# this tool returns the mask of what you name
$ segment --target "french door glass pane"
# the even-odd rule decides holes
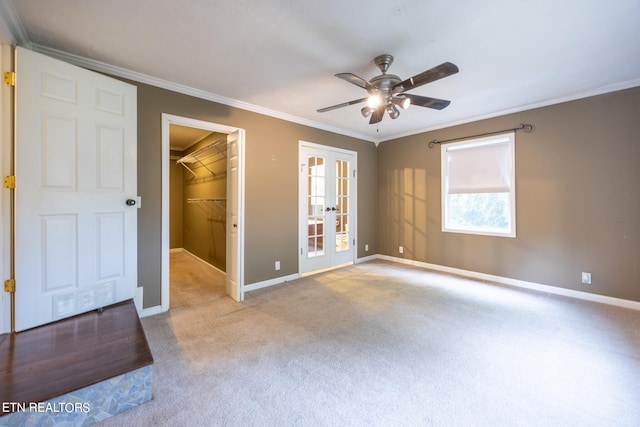
[[[322,157],[313,157],[308,157],[308,205],[307,224],[308,247],[307,256],[310,258],[324,255],[325,240],[324,227],[324,219],[326,203],[326,195],[325,190],[326,178],[325,159]]]
[[[348,203],[349,191],[349,162],[344,160],[336,160],[336,166],[336,239],[335,248],[336,252],[340,252],[349,250],[349,226],[348,222],[349,214],[349,207]]]

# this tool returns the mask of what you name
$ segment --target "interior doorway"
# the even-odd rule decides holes
[[[170,309],[187,308],[205,302],[226,296],[226,221],[227,179],[227,135],[209,130],[173,124],[169,125],[170,144],[169,236],[170,244]]]
[[[199,282],[208,280],[219,285],[223,276],[224,292],[240,302],[243,298],[244,173],[244,130],[185,117],[163,114],[162,119],[162,194],[162,295],[161,312],[175,306],[171,302],[171,267],[186,272],[186,276],[182,278],[191,289],[178,304],[183,305],[193,298],[193,294],[199,292]],[[221,293],[219,288],[207,292]]]

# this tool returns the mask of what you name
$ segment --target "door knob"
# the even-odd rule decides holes
[[[126,205],[129,206],[134,206],[136,204],[136,200],[134,199],[127,199],[126,201]]]

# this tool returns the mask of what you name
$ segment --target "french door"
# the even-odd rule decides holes
[[[355,208],[356,152],[338,149],[305,142],[301,142],[299,148],[299,264],[300,274],[329,268],[354,262],[355,256]]]

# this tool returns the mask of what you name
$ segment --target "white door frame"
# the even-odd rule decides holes
[[[3,177],[13,174],[13,88],[3,83],[0,87],[0,173]],[[11,258],[13,250],[11,211],[11,198],[9,190],[3,189],[0,195],[0,239],[1,243],[0,252],[0,275],[3,281],[12,277],[13,271]],[[0,334],[11,332],[11,294],[0,289]],[[9,44],[1,43],[0,48],[0,68],[3,72],[13,70],[13,49]],[[0,40],[4,39],[4,35],[0,33]]]
[[[162,183],[161,248],[161,312],[169,310],[170,301],[169,262],[170,245],[169,234],[170,227],[169,220],[169,200],[170,178],[169,168],[170,164],[170,124],[202,129],[220,133],[229,134],[239,130],[240,128],[223,125],[191,118],[174,115],[162,112],[162,172],[161,177]],[[244,174],[243,159],[240,159],[240,165],[238,195],[240,206],[244,206]],[[240,253],[238,264],[240,272],[244,271],[244,245],[242,240],[239,241]],[[238,232],[240,236],[244,236],[244,220],[238,224]],[[244,287],[243,275],[241,273],[238,278],[240,290]]]

